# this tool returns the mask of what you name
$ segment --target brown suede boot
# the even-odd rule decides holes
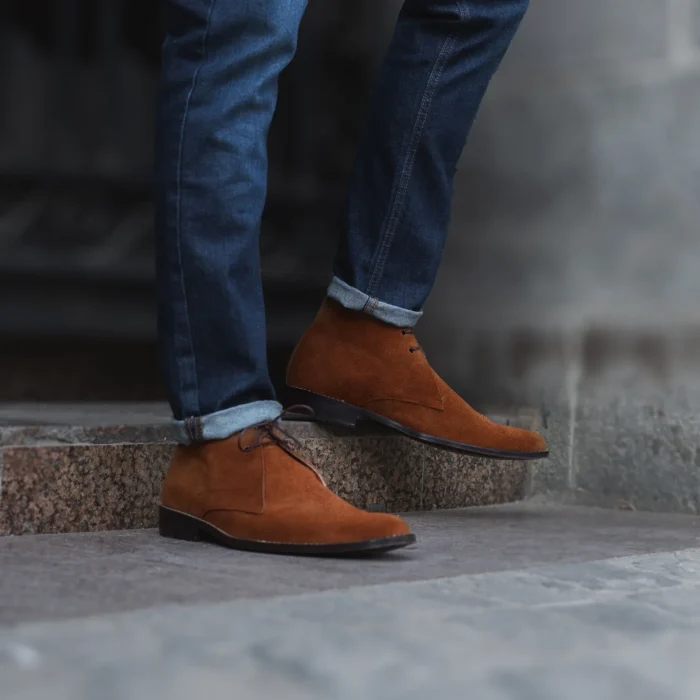
[[[294,451],[293,439],[286,435],[272,422],[246,430],[225,440],[177,448],[163,486],[160,514],[160,535],[194,541],[202,539],[236,549],[270,553],[332,556],[383,552],[414,544],[415,537],[402,519],[394,515],[366,512],[353,507],[330,491],[317,471]]]
[[[387,324],[367,314],[348,310],[332,300],[326,300],[313,323],[301,340],[291,358],[286,381],[293,390],[295,400],[311,406],[318,420],[354,426],[358,420],[372,420],[395,429],[411,437],[441,446],[490,457],[514,460],[535,459],[548,456],[546,442],[537,433],[494,423],[470,407],[433,371],[415,339],[412,331]]]

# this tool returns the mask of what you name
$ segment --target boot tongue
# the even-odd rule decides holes
[[[239,447],[242,451],[247,453],[259,447],[271,446],[280,448],[295,460],[312,471],[323,485],[327,486],[325,480],[316,468],[297,452],[303,447],[296,438],[288,433],[279,426],[279,420],[263,423],[246,429],[239,436]]]

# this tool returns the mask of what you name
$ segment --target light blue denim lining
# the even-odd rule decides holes
[[[392,305],[373,298],[351,286],[335,276],[327,291],[328,297],[336,301],[346,308],[352,310],[365,312],[389,324],[404,328],[412,328],[422,316],[422,312],[413,311]]]
[[[224,439],[253,425],[279,418],[282,412],[282,405],[275,401],[259,401],[234,407],[208,415],[174,422],[175,439],[182,444],[191,444],[207,440],[217,440]]]

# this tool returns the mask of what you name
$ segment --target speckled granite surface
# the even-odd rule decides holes
[[[143,528],[153,526],[160,486],[172,449],[172,445],[152,444],[92,445],[9,447],[3,450],[2,500],[0,504],[0,534],[51,533]]]
[[[173,448],[167,425],[156,419],[141,424],[123,419],[120,425],[98,425],[94,418],[85,425],[62,425],[48,420],[44,425],[6,425],[0,428],[0,535],[134,529],[154,526],[161,482]],[[524,497],[532,465],[483,459],[434,448],[386,431],[365,427],[356,432],[303,422],[288,422],[285,428],[299,440],[308,457],[316,464],[333,490],[359,507],[392,511],[415,511],[503,503],[518,500]],[[536,417],[529,413],[503,419],[534,427]]]

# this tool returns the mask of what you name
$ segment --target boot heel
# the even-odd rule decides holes
[[[183,514],[162,506],[159,506],[159,532],[161,536],[174,539],[196,542],[201,539],[199,526],[195,520]]]
[[[355,428],[358,420],[363,418],[362,410],[340,401],[300,389],[289,388],[289,395],[293,403],[306,405],[312,408],[314,412],[314,418],[316,421]]]

